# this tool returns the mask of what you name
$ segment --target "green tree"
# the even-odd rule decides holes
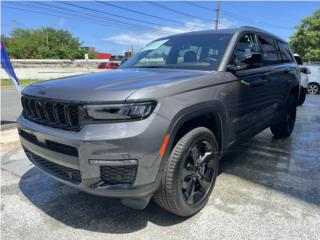
[[[97,59],[98,58],[98,54],[94,51],[89,51],[88,54],[89,59]]]
[[[312,16],[309,16],[301,20],[301,22],[296,27],[297,31],[294,33],[289,42],[295,53],[298,53],[303,59],[308,60],[319,62],[320,60],[320,8],[314,12]]]
[[[84,58],[85,51],[81,49],[81,43],[77,38],[73,37],[71,33],[67,31],[63,30],[59,30],[52,28],[26,29],[16,28],[9,37],[2,36],[4,43],[6,46],[9,55],[14,58],[21,59],[75,59]]]

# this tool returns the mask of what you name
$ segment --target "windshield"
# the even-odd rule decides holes
[[[157,40],[150,43],[136,54],[120,66],[123,68],[163,68],[186,69],[207,70],[209,71],[218,69],[220,62],[231,37],[232,34],[218,33],[216,34],[207,34],[187,35],[183,35]]]

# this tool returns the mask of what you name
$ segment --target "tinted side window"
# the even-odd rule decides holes
[[[263,64],[266,65],[271,65],[279,63],[279,58],[277,48],[274,40],[270,38],[259,36],[258,37],[258,38],[260,42],[263,54]]]
[[[177,63],[183,63],[187,61],[192,62],[198,62],[199,60],[202,49],[202,47],[200,46],[189,45],[185,46],[181,46],[182,49],[179,50],[177,58]]]
[[[261,49],[255,34],[250,34],[248,33],[241,37],[236,47],[233,58],[230,64],[235,64],[235,59],[242,55],[247,53],[250,54],[254,54],[261,53]],[[244,61],[241,65],[244,64],[246,69],[250,69],[257,68],[261,66],[261,59],[257,59],[260,55],[259,56],[248,59],[248,61]]]
[[[298,65],[303,65],[303,62],[300,56],[294,56],[295,59]]]
[[[235,54],[244,52],[247,53],[254,53],[261,52],[260,49],[260,47],[258,43],[254,34],[245,34],[239,41],[237,45],[237,46]]]
[[[283,63],[287,63],[294,62],[289,46],[286,44],[281,42],[277,43],[279,44],[280,50],[282,61]]]

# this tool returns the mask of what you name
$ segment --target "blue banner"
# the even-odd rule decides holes
[[[0,44],[1,52],[1,64],[5,71],[6,71],[10,78],[13,82],[15,86],[16,86],[18,90],[20,90],[19,85],[19,81],[15,73],[6,50],[1,38],[1,46]]]

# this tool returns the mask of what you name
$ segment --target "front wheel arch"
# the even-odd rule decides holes
[[[211,130],[217,135],[219,146],[222,154],[224,149],[226,145],[227,136],[228,134],[226,130],[228,129],[227,127],[228,117],[225,108],[221,102],[215,101],[211,101],[205,103],[197,104],[190,107],[184,109],[177,113],[173,119],[167,131],[170,135],[170,140],[167,147],[166,151],[164,155],[164,159],[169,156],[170,151],[179,138],[179,135],[183,126],[186,126],[194,120],[198,120],[201,118],[207,117],[210,119],[215,119],[216,129],[212,129],[206,125],[202,124],[201,120],[196,122],[200,124],[198,126],[204,125],[204,127],[208,127]]]

